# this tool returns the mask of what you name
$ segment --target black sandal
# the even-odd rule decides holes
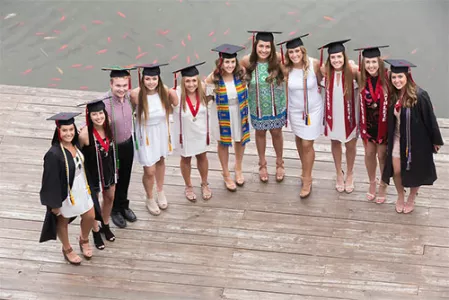
[[[111,242],[115,241],[115,236],[111,230],[110,229],[109,224],[104,224],[102,223],[100,228],[100,232],[101,232],[105,235],[105,239]]]
[[[97,249],[101,250],[105,249],[105,245],[101,235],[101,232],[99,231],[96,232],[92,230],[93,238],[95,246]]]

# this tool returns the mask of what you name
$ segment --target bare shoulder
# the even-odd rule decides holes
[[[245,68],[247,68],[249,65],[249,59],[250,55],[248,54],[244,56],[240,61],[240,65]]]
[[[80,144],[81,147],[88,146],[89,144],[88,131],[88,127],[86,126],[82,128],[79,134],[79,138]]]
[[[205,83],[208,84],[213,84],[213,72],[211,72],[206,78]]]

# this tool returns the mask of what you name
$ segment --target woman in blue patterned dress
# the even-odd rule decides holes
[[[285,172],[283,158],[283,141],[282,128],[286,123],[286,98],[283,72],[281,71],[280,56],[276,53],[273,33],[281,33],[279,32],[251,32],[256,33],[251,54],[244,56],[240,63],[246,70],[248,85],[248,97],[251,119],[251,123],[256,133],[256,145],[259,158],[259,177],[262,182],[267,182],[268,178],[267,163],[265,155],[266,147],[266,133],[269,129],[272,139],[273,146],[276,154],[276,181],[281,182],[284,178]]]

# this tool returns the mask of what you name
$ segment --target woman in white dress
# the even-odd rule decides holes
[[[60,113],[48,119],[56,122],[56,127],[51,147],[44,157],[44,166],[42,182],[42,186],[40,192],[41,203],[47,207],[47,211],[41,235],[40,242],[44,242],[51,239],[56,239],[56,235],[61,239],[63,256],[70,264],[79,265],[82,259],[74,252],[69,240],[68,231],[68,225],[76,216],[81,216],[79,243],[80,249],[84,257],[88,260],[92,258],[92,250],[90,246],[88,237],[94,223],[95,216],[94,205],[88,180],[84,165],[84,156],[78,148],[78,135],[76,127],[74,123],[74,117],[80,113]],[[98,202],[95,197],[95,203],[98,208]]]
[[[171,150],[171,143],[169,123],[169,118],[170,104],[169,97],[170,91],[163,83],[160,76],[160,67],[168,64],[150,64],[146,65],[139,65],[138,68],[143,68],[142,76],[139,76],[139,87],[131,91],[131,101],[136,108],[136,113],[133,140],[137,159],[144,169],[142,180],[146,194],[146,204],[147,208],[152,215],[159,215],[161,211],[167,209],[168,203],[163,189],[165,172],[165,158]],[[156,180],[156,192],[157,198],[154,197],[153,188]]]
[[[224,44],[212,50],[219,52],[219,58],[216,62],[216,68],[206,79],[206,95],[214,99],[211,106],[210,116],[212,137],[217,141],[217,152],[222,168],[222,174],[226,188],[233,193],[237,189],[236,185],[243,186],[245,182],[242,171],[242,161],[246,143],[250,141],[250,136],[248,114],[247,86],[243,80],[244,72],[239,65],[237,58],[237,52],[243,49],[243,47],[228,44]],[[234,141],[235,157],[235,181],[231,178],[228,165],[229,159],[229,149],[232,145]]]
[[[308,56],[307,51],[301,39],[309,34],[306,34],[280,43],[278,45],[286,44],[287,52],[285,59],[285,75],[287,84],[288,98],[288,119],[292,130],[295,135],[295,140],[302,166],[302,175],[301,173],[302,187],[300,193],[300,198],[305,198],[310,195],[312,187],[312,171],[315,158],[314,141],[322,134],[323,130],[322,120],[323,118],[323,103],[322,98],[318,90],[318,83],[321,79],[319,61]]]
[[[351,66],[345,53],[345,49],[344,44],[350,39],[328,43],[320,48],[321,52],[321,61],[324,47],[328,49],[328,57],[325,66],[321,66],[321,72],[324,77],[325,95],[325,127],[324,132],[331,140],[331,146],[336,172],[336,183],[335,187],[338,192],[352,193],[354,189],[354,178],[353,170],[356,154],[356,149],[358,130],[358,110],[359,112],[357,85],[356,79],[358,70],[356,65]],[[346,162],[347,166],[346,179],[344,177],[344,173],[342,169],[342,143],[345,143],[346,153]]]
[[[180,154],[181,158],[180,165],[182,175],[185,182],[185,195],[188,200],[192,202],[196,202],[196,195],[193,190],[193,186],[191,180],[191,160],[194,155],[197,160],[197,165],[201,178],[201,192],[203,200],[208,200],[212,197],[212,193],[209,187],[208,180],[208,160],[206,155],[207,147],[210,143],[209,130],[209,118],[210,114],[205,93],[205,86],[201,81],[196,66],[206,63],[202,62],[181,69],[174,72],[175,76],[177,72],[181,72],[182,78],[180,88],[177,88],[175,83],[176,95],[172,98],[174,125],[173,131],[175,144],[175,152]]]

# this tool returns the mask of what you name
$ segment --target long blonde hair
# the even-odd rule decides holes
[[[390,100],[391,98],[390,105],[394,105],[400,98],[401,100],[401,106],[403,107],[410,108],[414,106],[417,102],[417,86],[413,80],[412,79],[409,73],[404,73],[407,79],[407,83],[403,89],[405,89],[404,97],[403,95],[402,100],[400,96],[402,90],[398,90],[392,83],[392,82],[391,78],[392,74],[390,71],[389,80],[389,84],[391,93],[390,94]]]
[[[149,92],[144,83],[144,78],[147,77],[143,75],[139,83],[140,90],[138,95],[137,116],[138,122],[142,125],[142,114],[145,122],[149,119],[149,110],[147,98],[148,92]],[[170,105],[168,93],[164,85],[160,76],[158,74],[158,81],[157,92],[160,98],[162,105],[165,109],[166,113],[168,114],[170,110]]]
[[[344,92],[344,97],[347,101],[351,101],[352,97],[353,91],[351,88],[352,86],[352,82],[354,78],[351,67],[348,61],[345,51],[343,51],[344,61],[343,70],[343,74],[345,78],[344,87],[345,85]],[[331,74],[334,70],[334,68],[331,64],[330,59],[330,54],[329,54],[325,65],[326,73],[326,85],[328,85],[330,81],[331,75]]]
[[[196,77],[198,84],[197,90],[196,92],[198,93],[200,100],[201,103],[205,105],[207,105],[207,100],[205,92],[203,88],[202,83],[200,79],[199,75],[193,76]],[[182,77],[181,84],[181,104],[184,111],[186,110],[186,96],[185,81],[185,77]]]
[[[304,78],[307,78],[309,70],[310,70],[310,65],[308,57],[306,48],[304,46],[300,46],[300,49],[302,53],[302,61],[304,74]],[[293,68],[294,63],[290,60],[288,53],[288,49],[287,49],[285,57],[285,61],[286,63],[285,65],[288,70],[289,73]]]

